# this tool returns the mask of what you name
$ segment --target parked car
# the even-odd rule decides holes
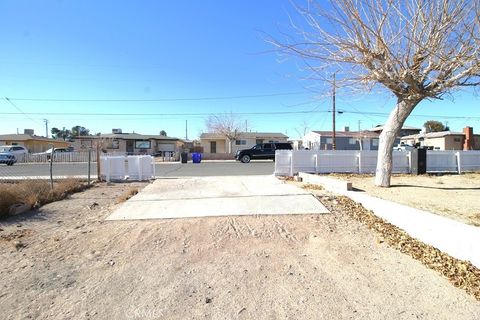
[[[9,152],[0,152],[0,164],[5,164],[9,166],[12,166],[17,161],[15,155]]]
[[[266,159],[275,160],[275,150],[293,150],[291,143],[280,143],[276,142],[274,143],[267,143],[257,144],[250,149],[246,149],[238,150],[235,155],[235,159],[244,163],[248,163],[254,159]]]
[[[45,155],[47,156],[47,160],[51,158],[52,150],[55,154],[60,153],[62,153],[73,152],[73,148],[69,147],[65,148],[51,148],[43,152],[33,154],[37,156]]]
[[[415,147],[411,145],[403,143],[401,143],[399,144],[393,148],[394,150],[403,151],[410,151],[414,149]]]
[[[14,155],[16,159],[16,160],[23,161],[27,154],[28,154],[28,150],[25,147],[16,145],[3,145],[5,146],[0,146],[0,152],[3,153],[10,153]]]

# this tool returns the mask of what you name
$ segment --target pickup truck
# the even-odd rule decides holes
[[[267,143],[257,144],[250,149],[246,149],[238,150],[235,155],[235,159],[244,163],[248,163],[254,159],[266,159],[275,160],[275,150],[291,150],[293,149],[290,143],[281,143],[275,142],[273,143]]]

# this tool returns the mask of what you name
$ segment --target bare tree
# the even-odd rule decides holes
[[[225,114],[211,115],[206,119],[206,126],[208,131],[222,135],[226,137],[228,141],[228,152],[231,153],[232,151],[232,142],[239,138],[241,133],[241,122],[235,114],[231,113],[223,113]]]
[[[308,125],[307,121],[303,120],[301,124],[300,124],[298,128],[295,128],[295,130],[297,133],[299,137],[299,139],[303,139],[304,137],[307,133],[309,129],[309,125]]]
[[[325,80],[333,71],[337,71],[337,82],[341,86],[353,89],[371,90],[378,84],[396,97],[396,104],[387,119],[380,137],[375,185],[389,187],[392,168],[392,150],[395,139],[408,116],[423,99],[439,99],[463,87],[479,86],[480,66],[480,43],[479,39],[480,17],[480,0],[331,0],[328,6],[319,1],[308,0],[306,7],[294,6],[303,18],[300,26],[292,22],[296,34],[287,36],[284,41],[269,40],[282,52],[299,57],[304,60],[314,79]]]

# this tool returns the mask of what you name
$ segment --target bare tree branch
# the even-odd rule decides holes
[[[304,7],[294,3],[295,8],[302,20],[298,23],[291,17],[293,34],[286,36],[283,42],[272,38],[267,39],[281,54],[290,55],[300,58],[311,72],[313,79],[327,81],[335,70],[339,86],[352,90],[369,91],[378,83],[397,97],[397,103],[385,125],[380,140],[376,184],[389,187],[391,170],[391,149],[394,140],[404,122],[418,103],[425,99],[439,99],[462,88],[480,85],[480,0],[330,0],[328,4],[323,1],[306,0]]]
[[[206,125],[208,132],[215,133],[222,135],[228,139],[229,145],[229,153],[231,152],[232,146],[232,142],[239,138],[241,133],[241,124],[240,120],[237,116],[232,113],[226,113],[222,114],[214,115],[209,116],[206,120]]]

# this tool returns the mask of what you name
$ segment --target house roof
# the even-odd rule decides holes
[[[181,140],[175,137],[171,137],[159,135],[146,135],[135,133],[127,133],[115,134],[112,133],[108,134],[103,134],[92,136],[80,136],[76,138],[83,139],[99,139],[103,138],[112,139],[137,140],[151,140],[149,139],[162,140],[176,141]]]
[[[289,139],[287,138],[289,137],[282,133],[268,132],[241,132],[240,134],[239,132],[239,137],[244,138],[280,138]],[[202,133],[200,136],[201,139],[224,139],[225,137],[224,135],[217,133]]]
[[[379,131],[379,132],[383,130],[384,126],[380,125],[377,126],[373,128],[367,130],[373,132],[375,132]],[[400,129],[403,130],[414,130],[421,131],[421,128],[414,127],[410,126],[404,126]]]
[[[461,132],[441,131],[442,132],[438,132],[422,133],[413,135],[405,136],[400,139],[404,140],[410,139],[425,138],[438,138],[448,136],[465,136],[465,134]]]
[[[366,138],[377,138],[379,137],[379,133],[373,132],[371,132],[367,130],[363,131],[336,131],[336,134],[335,132],[336,137],[350,137],[357,138],[360,136]],[[321,136],[323,136],[332,137],[333,135],[332,131],[311,131]]]
[[[23,141],[35,140],[36,141],[44,141],[48,142],[57,141],[62,141],[63,143],[63,140],[57,140],[40,136],[25,134],[2,134],[4,135],[0,135],[0,140],[5,141],[3,140]]]

